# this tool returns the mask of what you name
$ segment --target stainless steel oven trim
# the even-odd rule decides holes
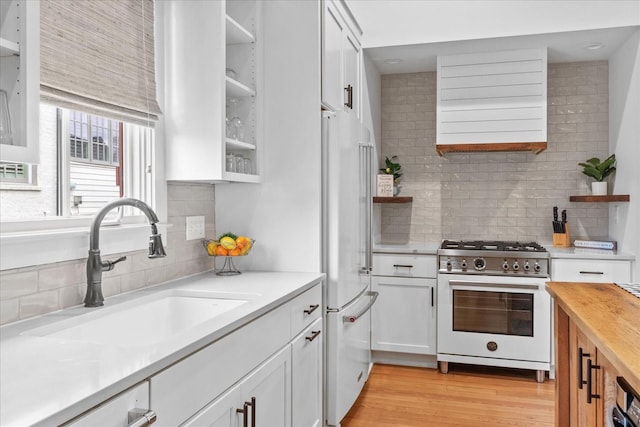
[[[513,285],[515,284],[497,283],[484,282],[468,281],[448,281],[449,286],[481,287],[486,288],[493,288],[510,289],[514,291],[518,289],[527,289],[536,290],[540,289],[541,285],[531,284],[521,284]]]

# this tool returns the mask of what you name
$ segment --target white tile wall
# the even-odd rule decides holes
[[[172,183],[168,185],[168,235],[163,237],[166,247],[167,257],[153,260],[147,259],[147,250],[126,253],[127,260],[118,264],[114,270],[103,273],[103,295],[107,297],[147,286],[213,269],[214,265],[214,258],[208,256],[199,239],[187,241],[185,235],[186,216],[205,215],[205,236],[215,237],[214,208],[214,187],[210,185]],[[4,271],[0,272],[0,325],[76,305],[81,304],[86,290],[85,259],[73,261]],[[120,255],[110,255],[107,259],[115,259]]]
[[[608,235],[608,205],[599,203],[569,203],[569,195],[589,194],[589,182],[577,163],[594,156],[602,158],[608,156],[608,62],[550,64],[548,71],[548,149],[538,155],[527,153],[452,153],[440,158],[435,150],[436,72],[387,75],[382,75],[382,134],[381,157],[397,155],[404,171],[401,181],[401,195],[413,195],[413,203],[404,205],[381,205],[381,243],[414,243],[438,241],[442,239],[493,239],[550,242],[552,238],[551,220],[552,206],[567,210],[572,237],[600,237]]]

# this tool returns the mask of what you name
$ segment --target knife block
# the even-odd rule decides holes
[[[569,228],[568,223],[565,223],[565,233],[553,233],[553,247],[567,248],[571,246],[570,241],[569,232]]]

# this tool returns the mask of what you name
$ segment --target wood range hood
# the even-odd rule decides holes
[[[547,141],[541,142],[510,142],[486,143],[436,144],[436,152],[441,156],[447,153],[459,153],[482,152],[531,152],[535,154],[539,154],[547,148]]]

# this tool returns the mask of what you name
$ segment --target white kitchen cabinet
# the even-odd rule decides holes
[[[317,368],[322,365],[323,356],[322,335],[323,328],[322,319],[318,319],[293,340],[292,345],[292,427],[322,427],[323,408],[322,404],[323,400],[322,393],[323,381],[322,370]]]
[[[323,0],[322,47],[322,102],[335,111],[342,110],[353,113],[360,118],[361,82],[361,69],[362,55],[359,37],[361,31],[344,3],[331,0]]]
[[[553,281],[608,283],[627,283],[631,282],[631,261],[627,260],[619,260],[609,259],[605,260],[591,259],[563,259],[551,259],[551,277]]]
[[[37,164],[39,156],[38,142],[39,136],[40,69],[39,42],[40,7],[39,2],[12,0],[2,0],[1,4],[0,41],[0,89],[6,92],[9,116],[11,124],[11,139],[3,131],[0,141],[0,161]]]
[[[133,421],[142,417],[149,412],[149,383],[145,381],[116,396],[68,423],[63,425],[67,427],[93,427],[97,426],[108,427],[124,427],[130,425]]]
[[[371,332],[372,338],[372,350],[427,355],[436,355],[436,260],[434,255],[374,254],[373,265],[372,290],[380,293],[377,302],[372,308]]]
[[[260,112],[259,103],[261,86],[262,66],[260,31],[261,19],[261,2],[253,0],[202,1],[188,0],[162,1],[164,33],[165,108],[164,112],[167,160],[166,175],[168,180],[216,182],[222,181],[245,182],[260,182]],[[244,136],[227,135],[227,119],[231,120],[236,115],[243,124]],[[239,156],[244,159],[242,172],[227,168],[227,155],[232,155],[235,170]],[[244,172],[246,163],[250,172]]]
[[[229,391],[206,407],[183,425],[188,427],[279,426],[286,427],[291,426],[291,384],[289,379],[291,367],[291,353],[289,348],[284,348],[252,372],[238,384],[232,387]]]
[[[194,425],[204,425],[219,426],[229,422],[234,426],[242,425],[243,417],[236,419],[236,409],[244,409],[244,402],[251,402],[252,397],[256,398],[255,413],[261,421],[256,425],[273,426],[291,426],[292,409],[291,384],[292,344],[305,327],[312,327],[321,316],[322,310],[309,308],[316,306],[322,307],[321,285],[318,284],[295,298],[150,378],[151,406],[157,414],[156,426],[177,426],[189,420]],[[322,375],[322,357],[304,363],[306,368],[314,370],[310,375]],[[321,405],[321,401],[313,402],[304,400],[303,407]],[[316,392],[310,392],[304,399],[310,399]],[[322,348],[322,339],[313,341]],[[239,390],[237,396],[232,388]]]

